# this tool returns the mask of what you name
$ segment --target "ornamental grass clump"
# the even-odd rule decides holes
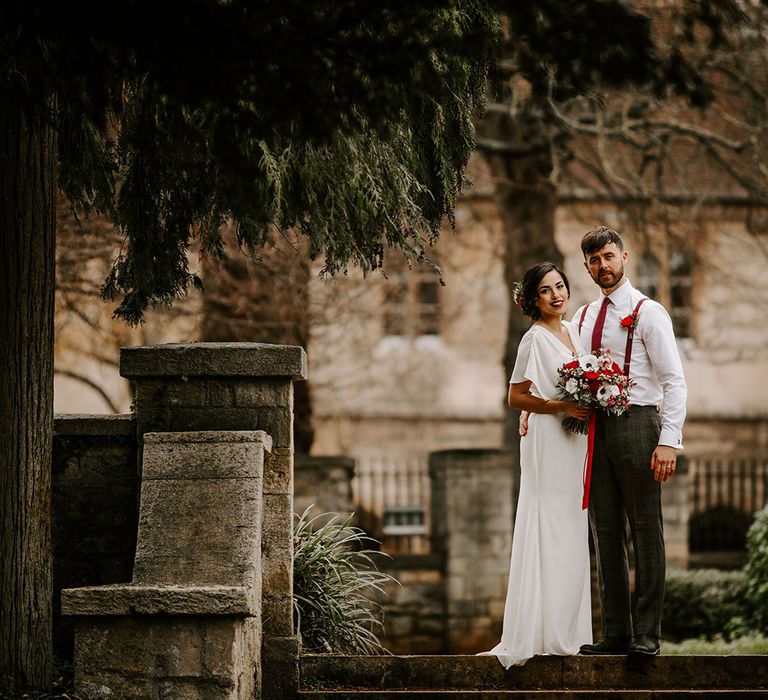
[[[297,515],[294,530],[294,612],[297,631],[304,651],[326,653],[353,654],[371,654],[385,651],[377,635],[383,628],[381,606],[370,598],[376,594],[384,595],[383,585],[398,582],[391,576],[378,570],[372,558],[377,555],[384,556],[381,552],[365,547],[377,542],[352,523],[352,514],[346,517],[325,513],[309,518],[310,505],[301,515]]]

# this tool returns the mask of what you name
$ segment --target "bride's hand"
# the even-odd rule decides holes
[[[570,416],[582,421],[587,420],[590,416],[592,409],[572,402],[564,402],[564,411]]]
[[[528,421],[529,413],[526,411],[522,411],[520,416],[519,423],[519,435],[522,437],[526,436],[528,431]]]

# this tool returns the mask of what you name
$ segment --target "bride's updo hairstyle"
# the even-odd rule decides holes
[[[565,273],[552,262],[545,261],[532,266],[524,273],[522,281],[515,291],[514,300],[525,315],[530,317],[533,321],[537,321],[541,316],[537,303],[539,296],[538,287],[542,278],[551,271],[556,271],[562,278],[570,299],[570,288],[568,279]]]

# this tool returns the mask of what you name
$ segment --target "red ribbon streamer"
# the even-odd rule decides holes
[[[589,501],[594,445],[596,417],[596,412],[594,409],[590,415],[588,426],[588,444],[583,477],[583,492],[582,509],[587,509]]]

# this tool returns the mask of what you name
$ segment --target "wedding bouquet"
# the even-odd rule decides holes
[[[559,378],[557,386],[562,398],[590,408],[604,410],[614,415],[620,415],[629,408],[628,391],[633,383],[623,373],[619,365],[615,363],[607,352],[603,351],[597,353],[581,356],[563,365],[558,371]],[[562,422],[564,428],[572,432],[588,434],[588,422],[579,420],[571,416],[566,416]]]

